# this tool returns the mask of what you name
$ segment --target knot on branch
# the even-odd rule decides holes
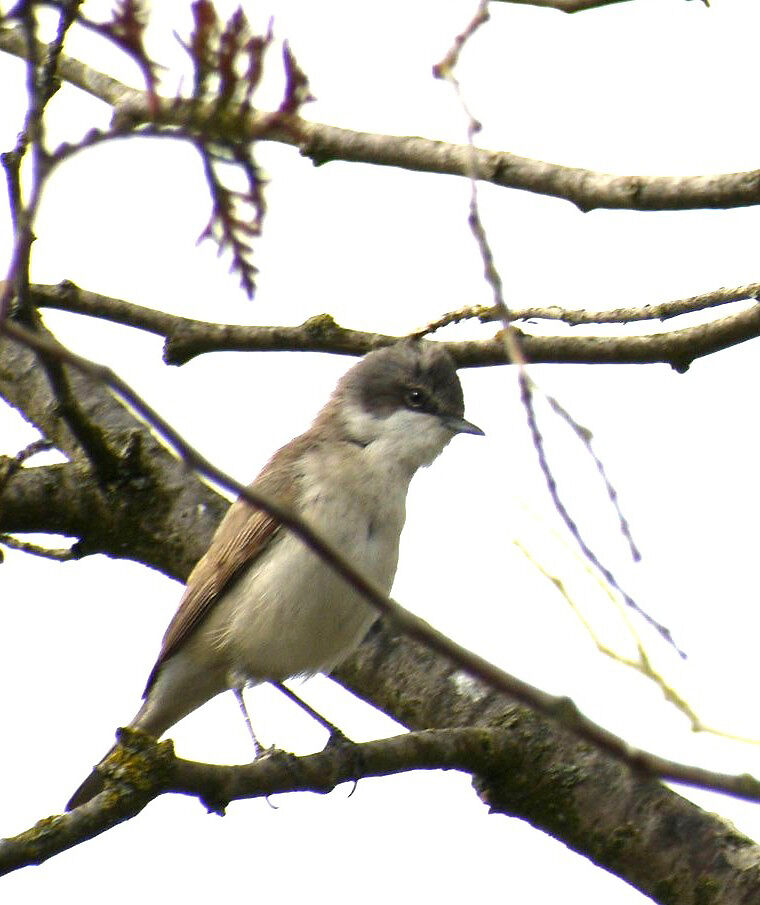
[[[105,788],[119,800],[126,795],[144,797],[147,801],[165,786],[175,759],[173,744],[170,740],[160,742],[143,731],[124,727],[117,730],[117,743],[96,769],[105,782]]]
[[[324,313],[308,318],[302,325],[305,332],[315,339],[327,342],[337,334],[341,329],[333,317],[329,313]]]

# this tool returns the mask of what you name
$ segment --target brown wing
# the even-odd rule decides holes
[[[255,560],[269,544],[280,526],[269,515],[239,498],[229,509],[216,531],[208,550],[192,570],[178,608],[167,629],[158,658],[150,674],[143,696],[147,696],[163,663],[179,649],[188,637],[210,612],[224,589],[243,568]],[[292,462],[298,453],[296,440],[277,453],[251,487],[285,505],[292,506],[295,502],[299,475],[292,467]]]

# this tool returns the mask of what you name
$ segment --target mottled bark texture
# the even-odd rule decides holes
[[[83,555],[96,552],[136,560],[182,580],[202,553],[227,503],[189,472],[105,387],[70,369],[63,369],[79,412],[102,437],[97,460],[71,433],[66,415],[36,354],[0,335],[0,395],[14,407],[70,460],[64,465],[23,468],[5,480],[0,497],[0,532],[53,532],[78,537],[77,552]],[[103,448],[111,457],[103,462]]]
[[[376,628],[354,657],[334,674],[334,678],[411,729],[468,726],[497,726],[513,738],[510,753],[496,773],[475,778],[474,788],[493,812],[523,818],[660,902],[694,905],[701,903],[755,903],[760,901],[760,848],[717,815],[709,814],[661,784],[602,753],[550,721],[472,681],[449,664],[417,644],[382,626]]]

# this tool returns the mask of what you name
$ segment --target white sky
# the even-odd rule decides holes
[[[260,292],[248,302],[210,244],[194,245],[208,218],[208,200],[195,154],[177,143],[142,141],[102,147],[67,163],[49,184],[37,225],[32,277],[37,283],[71,279],[82,287],[189,316],[241,323],[296,323],[326,310],[345,326],[403,333],[465,304],[490,301],[466,221],[467,183],[459,179],[337,163],[315,169],[293,149],[262,145],[256,153],[270,176],[266,233],[256,248]],[[669,627],[690,656],[684,664],[637,622],[657,663],[705,720],[729,732],[758,738],[756,536],[758,443],[752,395],[756,348],[749,344],[696,363],[685,376],[656,367],[536,367],[533,377],[590,429],[642,549],[643,563],[632,566],[592,464],[545,411],[542,424],[564,498],[598,552],[642,604]],[[488,816],[462,775],[416,774],[338,790],[327,798],[303,795],[230,805],[227,818],[208,817],[196,801],[169,796],[151,804],[139,818],[42,866],[3,879],[6,900],[36,903],[73,890],[81,902],[133,902],[137,883],[190,904],[220,898],[374,902],[425,895],[447,904],[465,895],[537,905],[559,896],[591,902],[640,903],[644,897],[520,821]],[[458,73],[469,103],[484,124],[481,145],[553,161],[620,173],[685,174],[756,168],[755,91],[760,10],[754,0],[713,0],[712,8],[682,0],[638,0],[577,16],[494,2],[491,23],[470,43]],[[620,639],[619,621],[583,569],[550,535],[557,528],[508,369],[462,372],[468,417],[487,431],[487,439],[458,438],[430,470],[415,478],[394,596],[440,628],[522,678],[574,698],[586,713],[641,747],[720,770],[760,774],[758,747],[695,735],[652,686],[595,653],[576,617],[511,543],[516,536],[571,587],[607,638]],[[134,710],[181,588],[144,567],[97,558],[62,566],[9,551],[0,570],[0,672],[6,732],[0,781],[1,835],[15,834],[60,807]],[[511,303],[599,308],[649,304],[760,279],[756,259],[759,211],[581,214],[565,202],[481,186],[482,212]],[[475,1],[389,0],[383,5],[283,0],[274,7],[276,37],[288,39],[318,98],[305,112],[313,120],[360,129],[462,141],[465,124],[452,92],[429,73],[474,11]],[[207,355],[178,370],[162,366],[158,339],[50,311],[44,318],[73,349],[111,364],[218,465],[249,481],[275,448],[306,427],[349,361],[314,355]],[[226,763],[250,759],[250,744],[232,696],[221,696],[171,731],[180,755]],[[248,695],[262,740],[304,753],[322,747],[322,733],[265,688]],[[397,732],[392,722],[322,678],[303,686],[304,696],[357,740]],[[108,122],[108,108],[65,87],[51,106],[51,134],[59,141]],[[170,30],[188,33],[186,3],[157,3],[151,47],[174,85],[183,59]],[[10,149],[23,119],[23,68],[0,55],[0,149]],[[694,799],[760,839],[760,809],[721,797],[694,793]],[[68,51],[139,85],[135,69],[97,41],[79,38]],[[36,435],[9,411],[0,409],[0,453],[13,454]],[[10,247],[7,215],[0,218],[0,254],[5,261]],[[451,338],[489,334],[492,328],[466,326],[447,332]],[[108,4],[87,3],[92,16],[104,15]],[[255,10],[264,22],[271,10],[261,2]],[[264,95],[276,104],[278,79]]]

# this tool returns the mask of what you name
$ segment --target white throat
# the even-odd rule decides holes
[[[430,465],[451,440],[453,433],[444,426],[436,415],[400,408],[386,417],[379,417],[353,404],[343,404],[341,411],[348,436],[353,440],[367,446],[373,458],[377,461],[384,460],[389,463],[396,463],[412,475],[418,468]]]

